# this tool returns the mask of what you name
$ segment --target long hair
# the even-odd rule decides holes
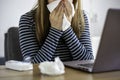
[[[38,42],[43,42],[45,39],[49,31],[48,32],[50,25],[49,16],[50,12],[48,10],[46,5],[48,4],[48,0],[38,0],[38,2],[36,6],[34,8],[35,11],[36,9],[35,13],[36,11],[35,15],[35,19],[36,29],[36,35]],[[81,34],[84,29],[84,24],[83,11],[81,9],[81,1],[79,0],[73,0],[73,4],[75,9],[75,14],[73,18],[72,19],[71,25],[74,31],[78,38],[80,38]]]

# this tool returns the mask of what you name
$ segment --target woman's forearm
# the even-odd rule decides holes
[[[49,31],[49,33],[44,42],[45,43],[42,43],[38,44],[35,33],[32,29],[31,26],[32,28],[30,21],[26,15],[25,15],[21,17],[19,25],[19,34],[20,46],[21,50],[24,60],[28,57],[32,58],[31,59],[31,62],[34,63],[39,63],[45,61],[50,61],[52,58],[55,52],[59,39],[62,35],[63,32],[60,31],[51,27]]]
[[[63,37],[68,47],[71,52],[73,59],[74,60],[88,60],[93,58],[92,54],[92,50],[90,38],[87,30],[87,32],[85,31],[83,32],[86,32],[82,34],[81,39],[81,40],[78,39],[74,32],[72,28],[70,26],[70,28],[66,30],[63,34]]]

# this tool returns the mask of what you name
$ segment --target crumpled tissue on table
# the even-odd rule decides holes
[[[9,69],[20,71],[25,71],[34,69],[33,68],[32,63],[30,63],[19,61],[14,60],[10,60],[5,62],[5,67]]]
[[[52,2],[47,5],[47,7],[51,13],[56,7],[57,7],[61,0],[56,0]],[[70,28],[71,23],[68,21],[66,15],[65,17],[65,13],[64,16],[62,26],[62,30],[65,31],[69,26]],[[75,13],[73,4],[69,1],[71,0],[67,0],[70,2],[72,9],[72,17],[73,17]]]
[[[50,61],[47,61],[40,63],[39,67],[40,71],[42,74],[51,75],[60,75],[65,73],[65,69],[64,71],[65,68],[62,62],[59,58],[60,57],[56,57],[54,62],[52,61],[48,62]]]

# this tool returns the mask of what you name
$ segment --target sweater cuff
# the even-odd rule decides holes
[[[74,34],[75,34],[72,28],[73,27],[69,27],[68,29],[63,32],[63,38],[66,39],[70,37]]]
[[[50,27],[50,29],[49,34],[53,36],[53,37],[57,39],[61,37],[63,33],[63,31],[58,30],[52,27]]]

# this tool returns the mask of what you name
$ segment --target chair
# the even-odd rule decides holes
[[[4,51],[5,49],[5,61],[11,60],[15,60],[22,61],[23,60],[20,48],[19,42],[19,38],[18,27],[12,27],[8,29],[7,33],[5,33],[4,37],[5,35],[5,40],[4,44],[5,46]]]
[[[5,58],[4,57],[0,57],[0,65],[4,65],[5,63]]]

